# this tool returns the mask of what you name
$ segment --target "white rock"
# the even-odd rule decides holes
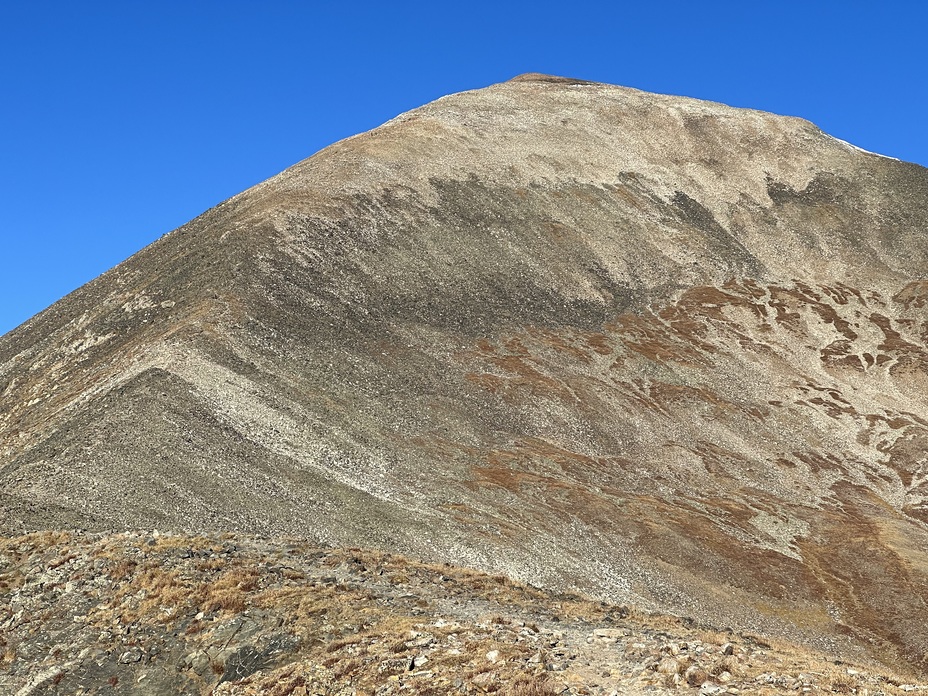
[[[624,637],[626,633],[625,629],[607,628],[602,628],[593,630],[593,635],[598,638],[609,639],[613,639],[613,640]]]

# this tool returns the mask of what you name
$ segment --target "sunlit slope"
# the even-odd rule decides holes
[[[194,220],[0,339],[0,502],[6,534],[46,527],[138,528],[304,535],[317,542],[380,548],[501,571],[534,583],[646,604],[727,625],[785,634],[821,647],[872,652],[921,665],[928,632],[919,618],[926,588],[925,479],[928,185],[925,168],[858,151],[801,120],[599,84],[533,76],[438,100],[325,150]]]

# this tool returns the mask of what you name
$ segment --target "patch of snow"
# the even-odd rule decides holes
[[[866,154],[873,155],[897,161],[901,161],[897,158],[866,150],[846,141],[836,137],[829,135],[828,137],[850,148],[855,150]]]

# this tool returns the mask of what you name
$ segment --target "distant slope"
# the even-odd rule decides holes
[[[0,339],[0,524],[6,534],[57,527],[303,535],[317,542],[372,547],[469,565],[559,589],[578,588],[613,601],[631,601],[732,627],[780,634],[824,648],[925,667],[928,536],[926,529],[928,222],[928,169],[859,151],[801,120],[617,87],[535,76],[441,99],[328,149],[211,210]]]

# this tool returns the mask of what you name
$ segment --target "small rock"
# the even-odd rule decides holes
[[[616,640],[626,636],[626,629],[606,628],[601,628],[593,630],[593,636],[597,638]]]
[[[722,645],[720,650],[723,655],[730,656],[734,654],[734,646],[731,642],[727,642]]]
[[[210,666],[210,660],[208,655],[203,651],[198,651],[187,655],[184,659],[184,663],[196,673],[201,674],[207,670]]]
[[[682,666],[679,661],[672,657],[665,657],[656,665],[656,671],[661,674],[672,675],[680,673],[682,670]]]
[[[411,661],[406,658],[395,658],[382,661],[378,667],[378,672],[385,675],[398,674],[409,671]]]
[[[142,656],[141,651],[134,650],[123,652],[119,659],[119,663],[124,664],[129,664],[136,663],[140,661]]]
[[[473,685],[483,688],[487,687],[496,680],[496,675],[491,672],[483,672],[473,677],[471,681]]]
[[[426,633],[422,634],[418,634],[411,639],[405,644],[410,648],[416,648],[428,646],[435,642],[435,637],[430,633]]]

